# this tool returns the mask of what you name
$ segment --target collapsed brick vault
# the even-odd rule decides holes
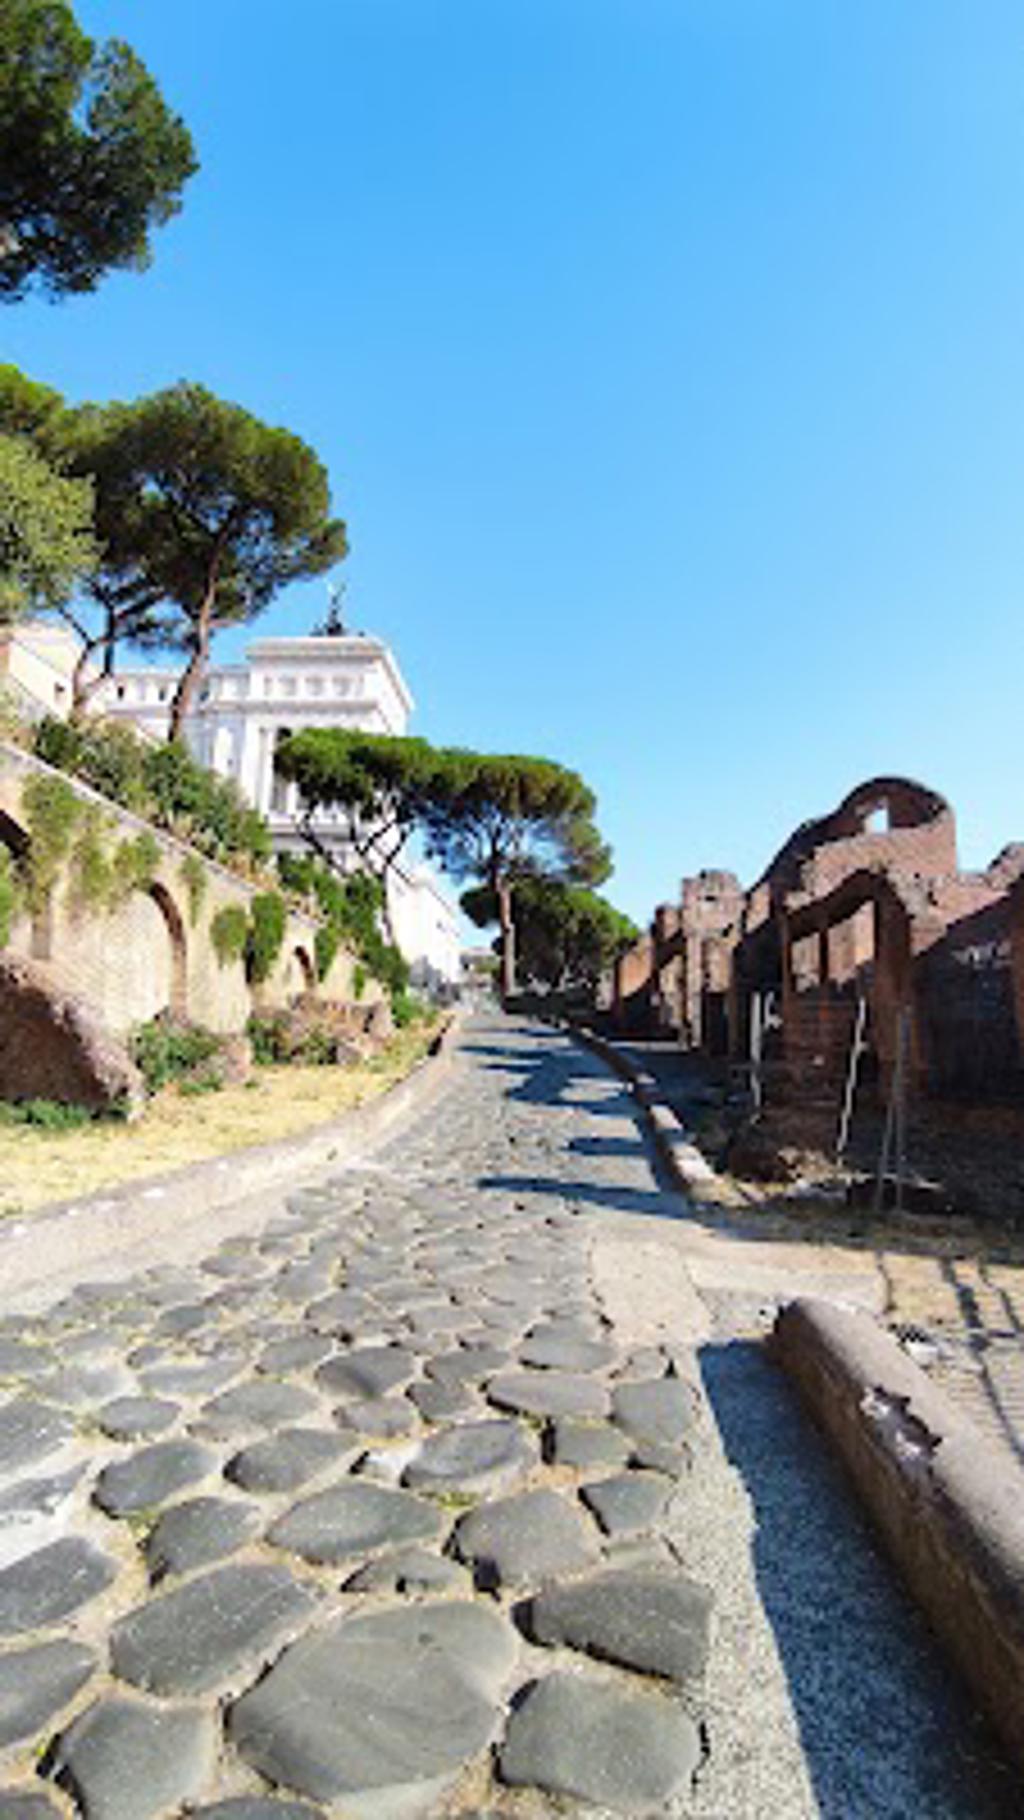
[[[831,814],[804,823],[790,835],[755,885],[746,891],[730,872],[707,871],[683,880],[678,904],[659,906],[648,932],[617,964],[612,989],[611,1019],[621,1030],[676,1032],[683,1045],[736,1061],[749,1059],[755,1026],[765,1029],[766,1054],[781,1088],[836,1090],[846,1067],[860,1000],[866,1005],[867,1077],[886,1086],[895,1064],[902,1019],[908,1075],[918,1092],[977,1100],[1017,1098],[1024,1083],[1024,844],[1008,845],[983,873],[958,869],[954,812],[941,795],[907,779],[884,776],[859,785]]]

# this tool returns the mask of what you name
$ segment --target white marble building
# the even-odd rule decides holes
[[[337,726],[398,736],[405,733],[414,703],[391,650],[382,640],[365,634],[349,634],[272,638],[253,641],[241,663],[212,665],[183,730],[194,756],[222,775],[234,778],[245,797],[265,815],[277,850],[304,850],[297,787],[274,776],[274,750],[279,738],[308,728]],[[459,914],[428,867],[409,858],[394,868],[389,885],[389,911],[398,944],[410,965],[414,983],[432,987],[453,985],[460,976]],[[180,672],[147,667],[117,673],[94,697],[94,708],[110,717],[128,719],[157,739],[166,737],[171,702]],[[339,815],[327,811],[314,821],[319,838],[337,847],[346,862]]]

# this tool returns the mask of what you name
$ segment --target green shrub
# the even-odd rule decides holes
[[[80,1128],[92,1122],[95,1116],[87,1107],[70,1103],[38,1098],[25,1101],[0,1103],[0,1124],[27,1126],[48,1131],[60,1131]]]
[[[304,897],[309,897],[314,893],[317,864],[312,856],[282,852],[277,857],[278,876],[284,888]]]
[[[353,968],[352,981],[353,996],[357,999],[361,998],[368,979],[368,973],[366,968],[361,962],[357,962]]]
[[[34,733],[33,746],[36,755],[59,770],[75,775],[118,804],[146,816],[158,825],[193,841],[206,855],[222,861],[238,854],[261,864],[271,857],[270,835],[260,814],[246,803],[233,780],[222,778],[197,763],[181,740],[155,746],[143,740],[131,726],[106,723],[72,724],[46,716]]]
[[[283,945],[287,918],[286,904],[279,892],[259,893],[252,901],[246,949],[247,977],[252,984],[260,984],[268,979]]]
[[[393,1017],[397,1028],[404,1028],[423,1020],[427,1013],[427,1008],[420,996],[404,987],[391,994],[391,1007]]]
[[[246,1029],[251,1044],[254,1063],[260,1066],[270,1065],[285,1059],[282,1052],[285,1021],[282,1014],[254,1014],[248,1019]]]
[[[159,1017],[139,1027],[134,1034],[132,1047],[134,1059],[149,1092],[154,1093],[172,1081],[184,1082],[220,1054],[223,1042],[216,1034],[200,1027],[176,1023],[164,1017]]]
[[[242,959],[245,952],[249,934],[249,920],[243,906],[231,904],[223,907],[215,913],[210,924],[210,938],[219,963],[223,967]]]
[[[102,794],[128,809],[142,811],[148,806],[144,767],[146,747],[134,728],[124,724],[70,723],[48,716],[40,722],[35,734],[34,749],[37,756],[56,768],[78,776]]]
[[[297,1030],[287,1011],[268,1014],[255,1014],[248,1020],[247,1029],[255,1062],[260,1066],[285,1064],[332,1065],[338,1060],[339,1045],[343,1040],[327,1021],[312,1024]]]

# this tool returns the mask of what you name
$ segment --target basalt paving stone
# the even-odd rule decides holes
[[[12,1563],[0,1572],[0,1634],[5,1635],[46,1628],[64,1619],[104,1592],[117,1575],[117,1564],[87,1541],[78,1537],[66,1537],[51,1543]]]
[[[0,1470],[5,1476],[35,1463],[58,1449],[73,1434],[73,1422],[65,1412],[30,1397],[16,1397],[0,1407]]]
[[[330,1287],[330,1273],[326,1268],[317,1266],[289,1265],[275,1278],[272,1291],[276,1299],[286,1303],[302,1303],[327,1291]]]
[[[197,1694],[229,1683],[242,1668],[256,1669],[262,1659],[313,1614],[316,1599],[284,1566],[261,1564],[226,1564],[136,1609],[118,1621],[111,1632],[111,1662],[116,1675],[158,1695]]]
[[[173,1401],[152,1397],[128,1396],[114,1399],[100,1407],[97,1419],[104,1433],[115,1439],[132,1439],[162,1432],[174,1424],[180,1413],[180,1405]]]
[[[610,1406],[608,1393],[604,1386],[587,1377],[563,1372],[525,1370],[499,1374],[488,1381],[486,1388],[487,1399],[499,1407],[521,1413],[545,1417],[573,1416],[598,1418],[607,1414]]]
[[[154,1364],[141,1372],[141,1380],[147,1392],[157,1395],[182,1396],[208,1395],[223,1388],[244,1369],[246,1362],[244,1354],[240,1353],[226,1357]]]
[[[34,1515],[54,1515],[70,1500],[85,1471],[85,1462],[79,1462],[61,1473],[50,1476],[28,1477],[6,1486],[0,1493],[0,1529]]]
[[[353,1428],[366,1440],[380,1440],[397,1438],[411,1434],[419,1427],[416,1410],[406,1399],[397,1397],[363,1399],[347,1403],[334,1411],[334,1420],[343,1428]]]
[[[712,1594],[680,1572],[626,1568],[616,1568],[569,1585],[547,1588],[524,1605],[516,1615],[529,1636],[538,1643],[572,1647],[627,1668],[684,1683],[703,1674],[707,1656]]]
[[[670,1700],[657,1693],[633,1691],[574,1675],[556,1673],[533,1685],[512,1714],[500,1756],[501,1776],[509,1784],[539,1787],[551,1795],[574,1797],[628,1816],[663,1815],[668,1802],[687,1791],[702,1758],[700,1734],[690,1718]]]
[[[617,1424],[637,1442],[670,1445],[677,1443],[693,1428],[696,1416],[696,1404],[693,1391],[677,1377],[663,1377],[658,1379],[618,1384],[613,1389],[613,1417]]]
[[[99,1476],[93,1493],[94,1501],[111,1516],[122,1516],[159,1507],[178,1492],[212,1474],[219,1465],[218,1456],[210,1449],[195,1441],[182,1440],[156,1443],[104,1468]]]
[[[237,1279],[248,1281],[265,1276],[267,1269],[266,1263],[258,1257],[248,1254],[224,1254],[205,1260],[200,1267],[206,1273],[225,1279]]]
[[[435,1351],[447,1341],[457,1338],[467,1323],[467,1311],[456,1307],[445,1311],[441,1316],[426,1312],[410,1314],[406,1319],[406,1325],[411,1332],[432,1344]]]
[[[496,1724],[498,1693],[516,1658],[515,1636],[501,1616],[474,1603],[454,1601],[432,1606],[420,1604],[334,1623],[290,1648],[260,1684],[236,1703],[229,1720],[230,1737],[245,1760],[275,1783],[332,1803],[373,1791],[430,1791],[486,1748]]]
[[[286,1428],[242,1450],[229,1461],[224,1470],[227,1478],[248,1491],[270,1493],[294,1491],[328,1468],[353,1459],[366,1443],[353,1431]]]
[[[348,1291],[339,1291],[313,1302],[305,1313],[305,1320],[314,1333],[352,1337],[367,1323],[380,1318],[380,1312],[368,1298]]]
[[[197,1303],[171,1308],[162,1313],[155,1324],[154,1330],[157,1335],[175,1337],[186,1336],[208,1325],[211,1320],[211,1311],[205,1303]]]
[[[158,1707],[111,1697],[87,1709],[59,1739],[54,1756],[53,1773],[57,1781],[72,1793],[85,1820],[149,1820],[173,1810],[199,1792],[213,1768],[216,1744],[214,1715],[198,1707]]]
[[[583,1422],[565,1418],[554,1422],[545,1443],[545,1451],[552,1463],[586,1469],[598,1466],[625,1466],[630,1456],[630,1444],[626,1437],[609,1422]]]
[[[45,1347],[30,1344],[18,1339],[0,1337],[0,1377],[12,1377],[22,1375],[35,1375],[53,1364],[53,1354]]]
[[[94,1652],[79,1643],[63,1639],[0,1655],[0,1748],[36,1734],[70,1701],[97,1668]]]
[[[12,1788],[0,1789],[0,1820],[60,1820],[57,1808],[43,1795]]]
[[[639,1441],[632,1446],[629,1462],[631,1466],[650,1469],[674,1478],[681,1478],[692,1467],[692,1456],[689,1448],[685,1443],[677,1445],[647,1441]]]
[[[416,1362],[412,1354],[397,1346],[368,1346],[353,1350],[321,1365],[315,1373],[317,1382],[331,1394],[374,1399],[409,1382],[415,1371]]]
[[[411,1385],[407,1394],[425,1420],[434,1423],[464,1417],[480,1410],[480,1400],[464,1387],[422,1380]]]
[[[424,1368],[427,1376],[443,1384],[458,1384],[478,1382],[489,1374],[499,1371],[510,1362],[507,1350],[494,1346],[480,1344],[463,1346],[438,1354],[427,1360]]]
[[[612,1363],[616,1357],[616,1349],[605,1341],[533,1337],[525,1340],[518,1349],[518,1359],[523,1365],[574,1372],[586,1372],[603,1368]]]
[[[392,1591],[399,1593],[456,1589],[471,1591],[469,1577],[465,1569],[447,1557],[435,1554],[425,1549],[411,1549],[384,1556],[366,1564],[344,1581],[343,1590],[350,1592]]]
[[[479,1585],[486,1589],[538,1585],[562,1575],[578,1572],[594,1565],[600,1554],[594,1529],[580,1513],[556,1492],[546,1488],[524,1492],[502,1500],[485,1503],[460,1519],[453,1538],[458,1556],[473,1567]]]
[[[245,1795],[191,1810],[193,1820],[321,1820],[322,1810],[313,1808],[305,1803],[259,1796]],[[0,1809],[0,1820],[4,1817]]]
[[[147,1537],[145,1551],[151,1578],[156,1582],[168,1574],[189,1572],[222,1559],[247,1544],[258,1533],[262,1520],[258,1507],[239,1501],[208,1497],[175,1505],[160,1518]]]
[[[307,1498],[285,1513],[270,1529],[268,1538],[275,1546],[287,1549],[312,1562],[335,1564],[374,1549],[437,1538],[445,1523],[441,1511],[410,1494],[360,1480],[342,1484]]]
[[[583,1486],[580,1495],[587,1506],[597,1518],[603,1531],[610,1537],[625,1536],[648,1530],[661,1518],[672,1491],[672,1482],[660,1474],[634,1470]]]
[[[528,1472],[537,1463],[538,1451],[533,1440],[516,1421],[497,1419],[456,1425],[428,1437],[402,1473],[403,1483],[413,1488],[440,1491],[465,1491],[501,1488]]]
[[[275,1429],[300,1419],[319,1408],[318,1399],[310,1392],[298,1386],[261,1378],[236,1386],[203,1405],[199,1414],[205,1432],[224,1439],[254,1429]]]
[[[620,1362],[613,1374],[615,1378],[622,1381],[634,1380],[658,1380],[665,1374],[667,1363],[665,1356],[659,1348],[649,1347],[635,1350]]]

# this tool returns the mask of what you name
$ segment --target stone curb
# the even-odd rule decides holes
[[[1024,1764],[1024,1491],[1019,1474],[972,1423],[959,1412],[868,1313],[821,1300],[797,1298],[780,1312],[768,1345],[773,1356],[794,1381],[814,1419],[837,1450],[877,1531],[919,1605],[1018,1763]]]
[[[442,1088],[452,1068],[461,1020],[456,1014],[437,1034],[426,1057],[395,1085],[366,1104],[287,1139],[238,1150],[160,1175],[141,1177],[82,1199],[61,1202],[0,1224],[0,1310],[16,1292],[19,1307],[27,1307],[30,1298],[44,1305],[62,1292],[63,1279],[78,1280],[89,1267],[108,1273],[108,1265],[139,1268],[139,1250],[145,1250],[147,1264],[183,1260],[186,1255],[209,1247],[234,1226],[250,1225],[260,1199],[274,1195],[283,1183],[295,1186],[331,1165],[342,1165],[375,1149],[392,1135],[396,1126],[423,1110]],[[238,1209],[237,1220],[212,1220],[232,1208]]]
[[[567,1031],[615,1071],[630,1087],[660,1156],[679,1189],[696,1203],[703,1197],[718,1201],[720,1188],[725,1199],[724,1187],[718,1174],[690,1138],[673,1108],[663,1100],[659,1082],[612,1042],[583,1026],[565,1025]]]

